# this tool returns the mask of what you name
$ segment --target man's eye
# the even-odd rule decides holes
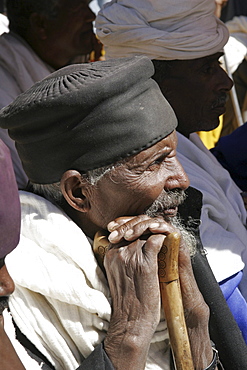
[[[215,70],[214,67],[210,66],[208,66],[204,68],[203,71],[205,74],[212,74],[214,71]]]
[[[167,155],[163,156],[162,156],[153,161],[148,167],[148,169],[152,169],[161,165],[163,162],[166,156]]]
[[[221,64],[222,64],[221,62],[217,60],[217,62],[212,63],[204,65],[202,69],[202,72],[205,74],[213,74],[217,72],[218,68],[222,68]]]

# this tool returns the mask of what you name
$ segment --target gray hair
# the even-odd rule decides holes
[[[60,185],[60,181],[52,184],[38,184],[30,182],[27,190],[29,190],[36,194],[41,196],[47,199],[53,203],[59,205],[63,204],[63,197]],[[92,185],[96,186],[99,180],[114,168],[120,165],[124,162],[120,161],[116,163],[118,164],[106,166],[96,169],[89,171],[85,174],[81,174],[81,181],[86,180]]]
[[[45,15],[48,19],[52,19],[56,18],[61,0],[6,0],[6,10],[9,21],[9,26],[10,30],[15,32],[24,37],[28,28],[29,22],[30,17],[32,13],[36,13]]]

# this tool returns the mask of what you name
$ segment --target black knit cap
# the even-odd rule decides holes
[[[14,140],[25,171],[30,180],[35,183],[47,184],[59,181],[66,170],[72,169],[84,172],[114,163],[119,160],[138,153],[144,149],[151,146],[172,132],[177,127],[177,120],[172,109],[161,93],[157,84],[151,77],[154,72],[153,63],[146,57],[139,57],[114,59],[107,61],[82,64],[76,64],[60,69],[34,85],[29,90],[18,96],[14,102],[0,111],[0,127],[9,129],[9,134]]]

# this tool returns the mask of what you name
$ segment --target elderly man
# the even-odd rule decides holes
[[[158,83],[163,93],[173,108],[178,119],[178,157],[189,177],[191,185],[202,193],[200,235],[203,246],[206,250],[209,263],[217,280],[221,285],[223,292],[247,342],[247,248],[246,211],[240,190],[233,181],[228,173],[205,147],[195,132],[203,130],[207,131],[215,128],[219,123],[219,116],[225,112],[226,93],[232,88],[232,82],[220,66],[218,60],[228,39],[228,29],[214,14],[215,4],[214,0],[195,0],[191,1],[181,0],[146,0],[138,1],[123,0],[113,1],[102,9],[96,19],[97,32],[106,49],[106,58],[137,55],[145,55],[152,59],[156,70],[154,78]],[[187,217],[193,215],[189,196],[187,206]]]
[[[184,197],[184,191],[188,185],[188,179],[176,156],[176,129],[177,122],[174,112],[161,93],[156,83],[151,77],[154,71],[151,61],[145,57],[136,57],[66,67],[52,74],[21,95],[0,113],[0,126],[9,129],[10,136],[14,139],[25,170],[31,182],[30,192],[21,192],[22,220],[21,242],[8,259],[8,268],[16,284],[16,290],[10,300],[10,308],[15,321],[20,330],[56,369],[74,369],[81,364],[84,369],[109,368],[122,369],[171,369],[170,352],[166,322],[160,312],[160,293],[157,272],[157,255],[166,236],[175,231],[179,231],[176,219],[177,207]],[[181,231],[182,235],[179,252],[179,273],[186,321],[195,369],[220,369],[209,339],[208,328],[208,309],[197,287],[192,271],[189,252],[194,253],[193,241],[185,231]],[[106,254],[104,263],[107,279],[97,263],[92,250],[92,241],[97,230],[109,230],[110,248]],[[109,367],[94,361],[110,362]]]
[[[21,93],[28,89],[36,82],[47,76],[52,72],[72,62],[76,56],[84,56],[84,61],[87,61],[91,52],[95,49],[95,59],[100,52],[101,47],[94,34],[92,23],[95,19],[95,15],[88,6],[89,2],[88,0],[13,0],[6,0],[6,8],[10,32],[0,36],[0,78],[1,82],[0,91],[0,109],[10,103]],[[9,137],[7,132],[1,129],[0,132],[0,138],[4,141],[11,151],[14,168],[19,188],[24,189],[27,183],[27,177],[21,165],[14,143]]]

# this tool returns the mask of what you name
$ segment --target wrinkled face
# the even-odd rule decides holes
[[[90,202],[90,210],[88,214],[92,223],[98,228],[105,228],[109,222],[120,216],[130,216],[143,214],[164,191],[179,189],[184,190],[188,187],[189,183],[188,178],[183,169],[176,156],[177,137],[175,132],[172,133],[151,147],[126,160],[123,165],[117,166],[112,170],[101,178],[96,185],[91,187]],[[177,204],[169,204],[169,208],[165,212],[167,216],[174,216],[177,211]]]
[[[13,293],[14,289],[14,283],[7,270],[5,263],[5,259],[1,257],[0,262],[0,314],[1,316],[3,311],[8,305],[8,299],[9,295]]]
[[[46,31],[47,37],[47,47],[51,46],[53,52],[63,56],[62,60],[65,59],[68,61],[79,55],[85,55],[90,53],[93,49],[93,42],[95,38],[92,23],[95,19],[95,15],[88,6],[89,2],[88,0],[61,0],[57,17],[55,19],[47,20],[47,27]]]
[[[172,61],[171,65],[172,67],[168,75],[160,85],[162,92],[173,108],[178,119],[178,126],[177,130],[187,137],[191,132],[201,131],[208,131],[217,127],[219,123],[219,116],[225,113],[225,105],[227,97],[227,93],[232,87],[232,81],[221,67],[219,60],[222,53],[218,53],[213,55],[193,60],[183,61]]]

